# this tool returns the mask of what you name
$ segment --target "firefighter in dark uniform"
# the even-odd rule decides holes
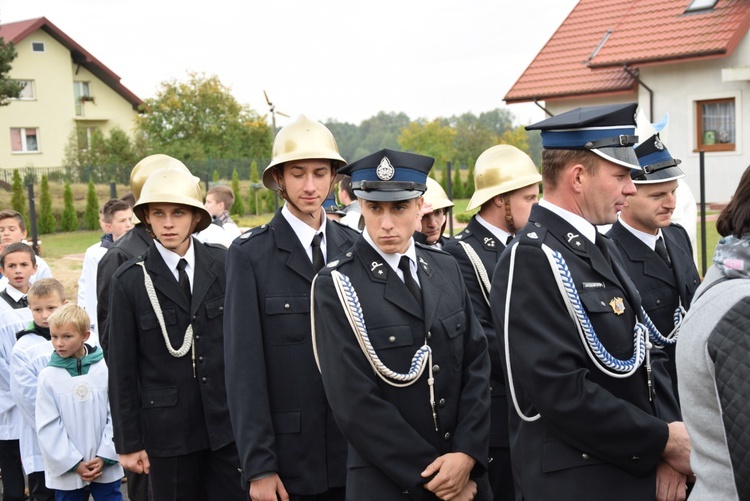
[[[363,233],[351,248],[321,271],[313,286],[315,340],[323,382],[337,422],[349,443],[347,494],[348,500],[445,499],[491,499],[486,473],[488,456],[490,367],[486,339],[475,316],[456,261],[444,252],[414,242],[413,235],[433,158],[385,149],[372,154],[346,167],[366,221]]]
[[[239,457],[232,432],[224,380],[223,311],[226,281],[224,271],[226,248],[201,243],[191,235],[211,224],[211,215],[204,209],[202,193],[196,177],[177,169],[163,169],[150,174],[133,211],[155,237],[145,254],[123,264],[111,279],[110,312],[109,390],[115,445],[122,466],[138,473],[149,473],[150,489],[153,499],[216,500],[246,500],[246,493],[240,482]]]
[[[700,279],[693,257],[689,236],[683,227],[670,222],[676,203],[675,194],[679,179],[685,177],[679,166],[680,160],[672,157],[657,133],[639,145],[635,151],[642,169],[631,172],[638,194],[629,197],[617,221],[607,234],[617,245],[629,276],[635,284],[641,296],[644,309],[661,334],[668,337],[676,330],[692,300],[695,291],[700,284]],[[674,360],[675,344],[669,344],[663,348],[668,356],[667,368],[671,376],[674,390],[677,396],[677,378]]]
[[[474,311],[486,334],[492,369],[491,386],[492,403],[491,412],[489,478],[495,500],[512,500],[514,496],[508,436],[508,407],[502,366],[500,360],[500,350],[489,304],[492,274],[502,252],[515,234],[517,228],[522,228],[527,222],[532,205],[537,203],[541,178],[538,170],[528,155],[511,145],[495,145],[483,152],[476,161],[474,182],[476,188],[466,210],[470,211],[479,208],[463,231],[454,236],[443,249],[457,260],[472,301]]]
[[[509,414],[511,455],[517,500],[615,500],[684,499],[689,465],[689,440],[663,364],[664,353],[651,347],[668,341],[644,326],[640,296],[616,257],[615,245],[597,231],[595,225],[614,223],[627,197],[636,193],[629,170],[641,169],[634,152],[636,103],[586,107],[572,110],[526,128],[542,131],[543,155],[543,198],[532,209],[529,221],[503,253],[493,275],[490,303],[502,348],[507,390],[513,405]]]
[[[314,359],[311,339],[310,306],[311,283],[319,268],[349,247],[359,233],[327,217],[322,207],[334,183],[337,169],[345,164],[332,134],[324,125],[302,116],[279,131],[273,144],[273,159],[263,173],[263,185],[279,194],[286,202],[269,223],[245,232],[232,243],[227,258],[227,296],[225,322],[226,376],[232,422],[242,462],[242,478],[253,500],[274,500],[278,499],[332,501],[344,499],[346,443],[333,418]]]

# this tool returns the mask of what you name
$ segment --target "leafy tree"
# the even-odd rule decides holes
[[[93,178],[96,183],[116,182],[127,183],[133,165],[144,156],[144,148],[143,141],[131,141],[130,137],[123,130],[116,127],[110,130],[108,137],[99,129],[94,130],[90,135],[86,128],[78,127],[70,135],[64,149],[64,164],[70,168],[76,169],[81,179]]]
[[[24,85],[19,81],[13,80],[9,78],[9,73],[12,67],[11,63],[18,55],[12,42],[5,43],[3,37],[0,37],[0,106],[4,106],[10,104],[10,99],[19,97]]]
[[[443,162],[440,183],[441,185],[446,192],[447,194],[448,190],[448,180],[449,178],[447,166],[447,162]]]
[[[527,137],[527,132],[523,126],[519,126],[508,130],[500,136],[500,143],[505,144],[509,144],[516,147],[524,152],[528,152],[529,148]]]
[[[212,178],[213,183],[218,183],[220,178],[219,172],[218,169],[214,169],[213,171]]]
[[[256,215],[259,215],[260,211],[259,189],[257,186],[259,178],[258,171],[258,166],[257,161],[253,160],[250,167],[250,184],[248,192],[248,213]]]
[[[467,181],[465,185],[464,198],[471,198],[475,191],[474,176],[475,178],[475,161],[471,157],[468,162],[468,170]]]
[[[54,216],[52,208],[52,201],[48,178],[46,174],[43,174],[41,179],[40,196],[40,214],[38,224],[39,234],[47,234],[55,232],[57,226],[57,222]]]
[[[26,204],[26,198],[24,192],[24,188],[20,174],[18,170],[14,169],[12,181],[12,187],[11,208],[24,216],[28,224],[28,218]]]
[[[64,206],[61,219],[61,223],[62,231],[66,232],[75,231],[79,228],[79,223],[73,202],[73,196],[69,180],[68,182],[66,180],[63,197],[64,201]]]
[[[453,143],[456,133],[450,126],[441,124],[439,119],[428,122],[421,121],[413,122],[401,132],[398,138],[398,142],[404,150],[433,157],[438,162],[445,162],[452,157],[453,149]]]
[[[452,198],[453,200],[464,198],[463,181],[461,175],[461,170],[459,161],[452,164],[453,171],[452,194]]]
[[[359,127],[353,124],[346,122],[339,122],[334,119],[328,119],[324,124],[331,132],[336,140],[339,152],[344,159],[351,162],[360,158],[356,157],[357,149],[360,145],[361,135]]]
[[[356,148],[352,158],[345,157],[350,161],[358,159],[384,148],[398,150],[402,148],[399,138],[404,128],[408,127],[411,123],[409,118],[405,113],[383,112],[379,112],[378,114],[361,122],[356,140]],[[346,149],[350,148],[347,144]]]
[[[163,82],[155,97],[145,100],[142,106],[142,113],[136,120],[136,129],[146,137],[152,149],[185,160],[196,160],[234,158],[269,158],[271,149],[271,130],[264,118],[247,106],[240,104],[232,95],[229,88],[222,84],[218,77],[189,72],[187,81],[182,82],[175,80]]]
[[[235,168],[232,173],[232,191],[236,194],[234,202],[229,212],[233,215],[243,216],[245,213],[245,209],[243,199],[241,195],[238,172]]]
[[[84,220],[85,228],[89,230],[94,230],[100,228],[99,219],[99,203],[93,180],[93,178],[89,178],[87,196],[87,201],[84,216]]]
[[[496,144],[498,135],[494,130],[474,115],[470,113],[466,113],[458,117],[453,117],[449,120],[456,132],[454,143],[455,158],[477,157],[486,149],[495,144]]]

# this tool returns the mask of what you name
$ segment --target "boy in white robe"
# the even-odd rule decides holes
[[[100,348],[84,344],[90,335],[90,319],[83,308],[74,304],[65,304],[49,317],[51,341],[55,350],[48,365],[39,375],[36,408],[36,427],[45,465],[46,486],[57,490],[56,499],[60,501],[85,500],[84,486],[88,485],[95,501],[121,501],[120,486],[123,470],[117,461],[112,436],[112,427],[108,396],[108,371]]]

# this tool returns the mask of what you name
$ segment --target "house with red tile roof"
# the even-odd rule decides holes
[[[13,42],[17,53],[9,77],[26,83],[21,96],[0,109],[0,170],[29,167],[62,167],[65,148],[73,134],[78,134],[78,146],[84,148],[95,129],[106,133],[116,127],[130,134],[142,100],[121,84],[121,78],[46,18],[43,17],[0,25],[0,34],[6,43]]]
[[[639,112],[644,121],[660,122],[668,115],[669,123],[662,136],[671,153],[682,160],[687,182],[697,197],[699,188],[699,151],[705,151],[706,202],[724,202],[730,199],[743,172],[750,164],[750,18],[750,0],[581,0],[504,97],[507,103],[535,102],[552,115],[581,106],[638,101],[640,105]]]

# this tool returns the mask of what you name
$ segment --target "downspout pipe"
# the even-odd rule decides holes
[[[626,64],[623,67],[624,71],[637,81],[639,85],[646,89],[649,95],[649,120],[653,120],[654,113],[653,108],[654,94],[653,90],[644,83],[639,77],[637,73]]]

